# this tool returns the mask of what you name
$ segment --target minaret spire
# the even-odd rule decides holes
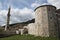
[[[10,15],[11,6],[10,8],[9,6],[7,17],[7,22],[5,28],[5,32],[7,29],[7,27],[9,27]]]

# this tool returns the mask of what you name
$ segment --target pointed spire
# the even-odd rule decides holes
[[[5,27],[5,31],[7,31],[7,27],[9,27],[10,15],[11,6],[10,8],[9,6],[7,17],[7,23]]]
[[[8,16],[9,18],[10,14],[11,7],[9,7],[7,16]]]

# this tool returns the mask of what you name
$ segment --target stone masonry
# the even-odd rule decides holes
[[[59,38],[60,36],[60,9],[59,9],[57,10],[56,10],[57,22],[58,26]]]
[[[57,19],[56,15],[56,11],[55,13],[56,9],[56,7],[51,5],[44,5],[37,7],[35,10],[35,22],[33,27],[32,25],[28,27],[32,27],[27,29],[31,31],[27,31],[31,33],[28,34],[33,34],[37,36],[47,37],[51,36],[49,37],[57,37],[58,35],[58,31],[57,22],[56,17]]]

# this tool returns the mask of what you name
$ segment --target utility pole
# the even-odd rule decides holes
[[[5,31],[7,31],[7,29],[9,26],[10,16],[10,12],[11,8],[9,6],[7,17],[7,23],[6,21]]]

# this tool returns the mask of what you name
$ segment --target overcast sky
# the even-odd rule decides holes
[[[10,23],[17,23],[26,21],[30,20],[34,18],[34,9],[39,6],[41,5],[48,4],[56,6],[58,10],[60,7],[60,0],[0,0],[0,25],[2,25],[6,24],[6,17],[8,10],[9,6],[11,6],[11,12]]]

